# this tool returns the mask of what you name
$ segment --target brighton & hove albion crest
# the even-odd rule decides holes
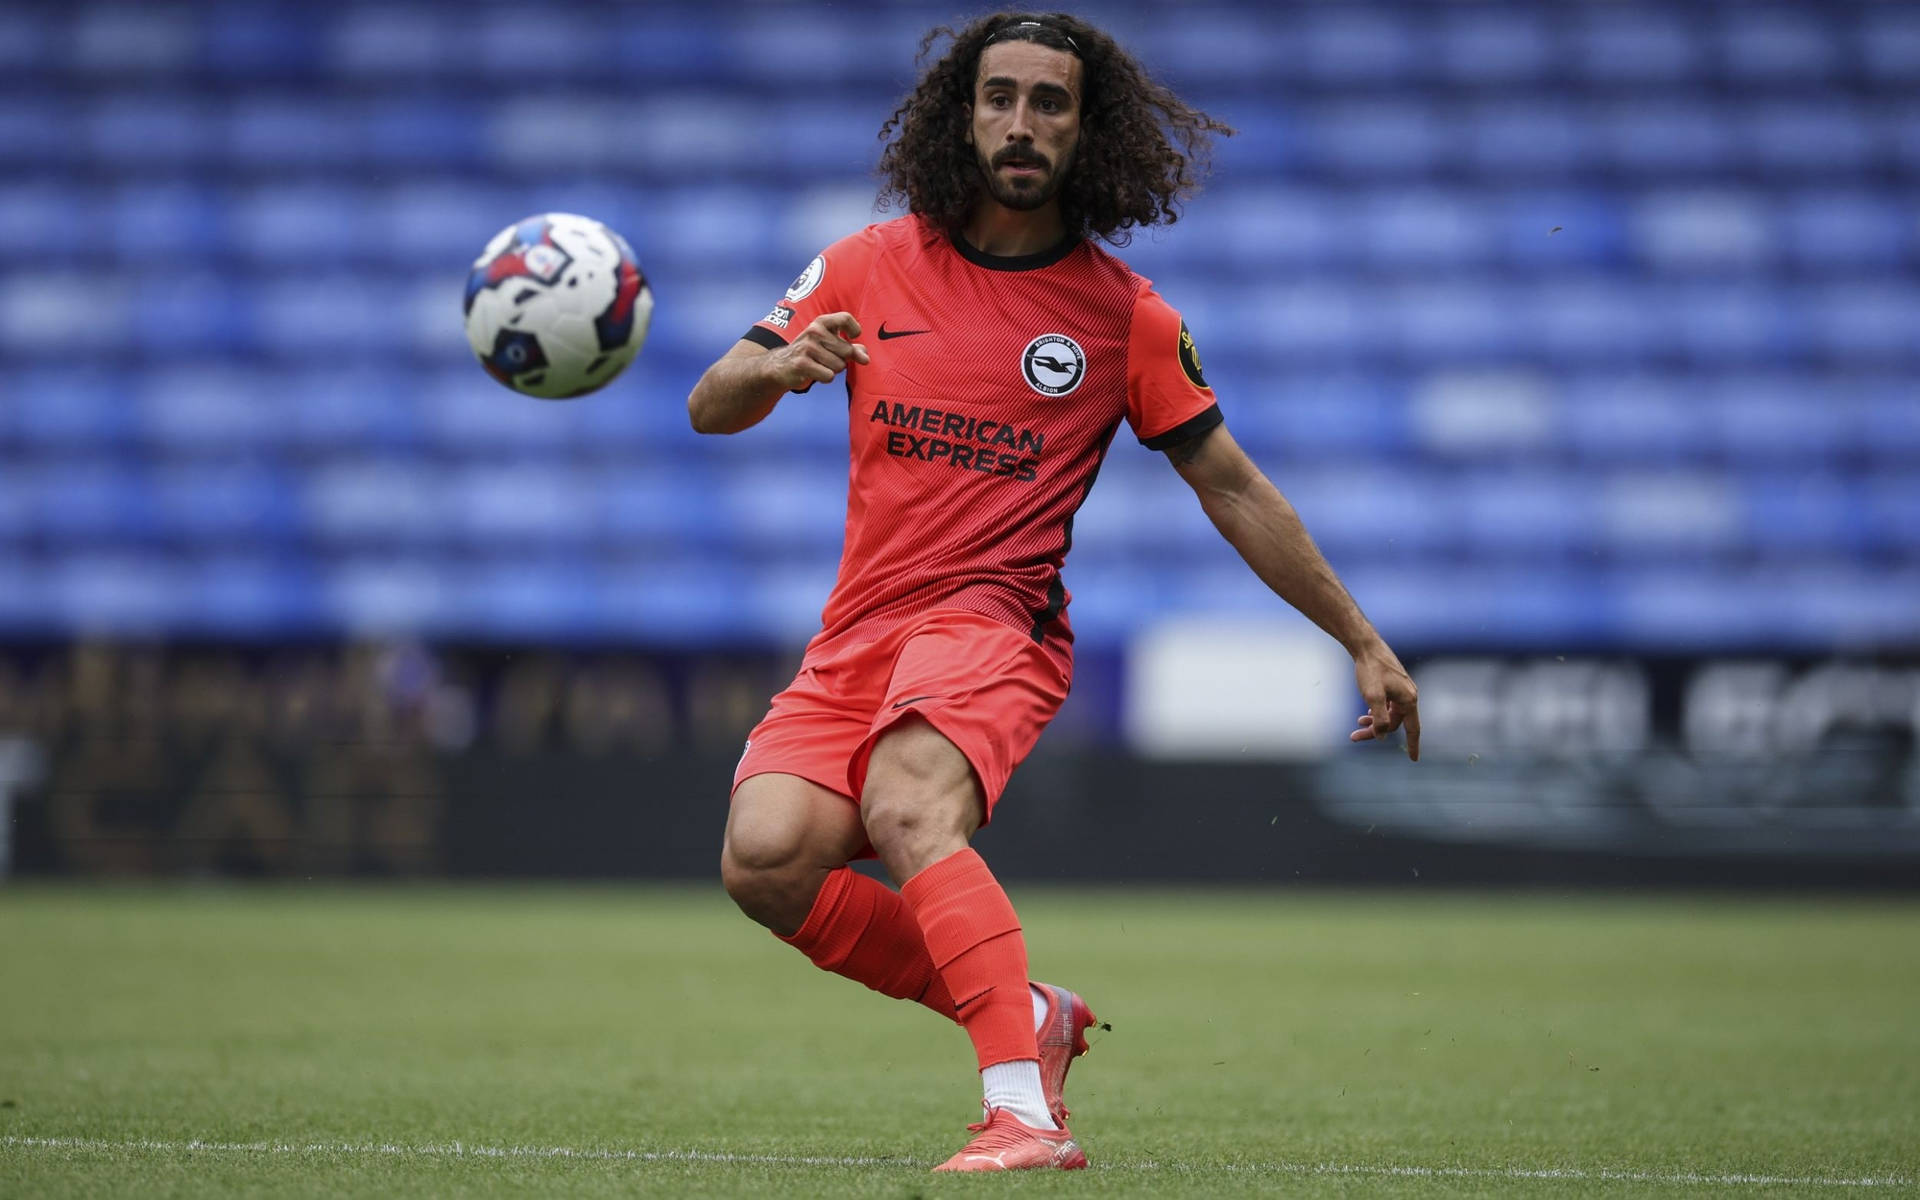
[[[1066,395],[1078,387],[1085,375],[1086,357],[1078,343],[1064,334],[1052,333],[1034,338],[1026,347],[1021,358],[1021,369],[1026,380],[1035,391],[1048,396]]]

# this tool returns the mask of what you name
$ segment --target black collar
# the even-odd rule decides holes
[[[1051,266],[1067,257],[1084,240],[1077,234],[1070,232],[1052,247],[1026,255],[1010,256],[990,255],[970,245],[957,231],[950,235],[950,241],[958,253],[969,262],[988,269],[1004,271],[1027,271]]]

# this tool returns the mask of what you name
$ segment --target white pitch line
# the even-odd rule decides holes
[[[769,1155],[691,1150],[650,1151],[565,1147],[471,1145],[464,1143],[414,1145],[382,1143],[164,1141],[3,1136],[0,1148],[121,1152],[351,1155],[438,1158],[548,1158],[596,1161],[674,1162],[802,1166],[924,1166],[929,1164],[905,1157]],[[1916,1180],[1900,1176],[1786,1176],[1739,1173],[1659,1172],[1603,1168],[1484,1168],[1326,1163],[1231,1163],[1204,1165],[1143,1161],[1095,1165],[1099,1171],[1198,1174],[1214,1172],[1291,1175],[1613,1182],[1714,1186],[1786,1186],[1852,1188],[1911,1188]]]

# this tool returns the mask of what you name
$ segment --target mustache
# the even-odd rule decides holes
[[[1007,165],[1028,166],[1050,169],[1052,164],[1044,156],[1025,147],[1007,147],[991,158],[991,166],[996,169]]]

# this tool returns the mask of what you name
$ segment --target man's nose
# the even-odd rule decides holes
[[[1007,133],[1007,141],[1012,142],[1032,142],[1034,138],[1031,108],[1025,101],[1016,103]]]

